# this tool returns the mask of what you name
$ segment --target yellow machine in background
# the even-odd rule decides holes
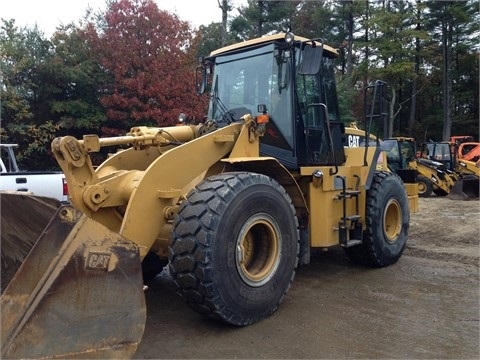
[[[480,150],[480,144],[472,142],[459,143],[453,142],[426,142],[421,145],[420,157],[442,163],[447,169],[456,173],[460,178],[473,175],[480,178],[480,160],[477,154]]]
[[[475,167],[457,169],[459,165],[454,159],[449,156],[450,152],[450,145],[447,143],[439,143],[434,147],[430,147],[431,155],[435,154],[436,148],[436,155],[428,158],[416,157],[416,144],[414,138],[400,137],[385,140],[391,145],[391,150],[387,152],[387,157],[389,166],[394,172],[398,172],[410,169],[415,171],[419,174],[417,178],[420,197],[428,197],[433,193],[438,196],[448,196],[455,200],[467,200],[479,198],[479,177],[473,175]],[[421,153],[425,153],[428,147],[424,145]],[[469,173],[468,177],[465,173]]]
[[[79,140],[69,136],[54,139],[52,150],[66,176],[72,205],[60,208],[1,297],[1,357],[41,358],[54,357],[118,358],[131,356],[142,338],[146,315],[141,262],[157,258],[157,273],[166,262],[180,295],[191,308],[217,320],[236,325],[247,325],[264,319],[277,309],[292,283],[297,265],[309,263],[311,250],[341,246],[352,261],[366,266],[383,267],[396,263],[406,246],[410,217],[409,200],[401,178],[390,171],[376,170],[381,146],[345,147],[345,128],[339,117],[333,70],[337,51],[316,39],[306,39],[289,33],[263,37],[219,49],[203,60],[197,72],[199,92],[209,91],[211,98],[206,122],[165,128],[135,127],[125,136],[104,139],[91,135]],[[105,147],[114,147],[128,144],[128,149],[117,152],[95,169],[89,155]],[[366,124],[367,136],[376,116],[372,111]],[[373,85],[378,103],[382,81]]]
[[[418,202],[419,194],[423,185],[420,181],[416,167],[408,167],[400,168],[394,164],[397,162],[391,157],[392,153],[398,152],[398,143],[389,142],[385,143],[372,134],[370,134],[370,145],[373,146],[381,146],[382,151],[379,155],[377,162],[377,171],[394,171],[402,179],[408,197],[410,213],[415,213],[419,211]],[[345,128],[345,146],[350,148],[353,147],[365,146],[365,138],[366,134],[365,130],[359,129],[356,124],[352,124]],[[388,158],[389,158],[388,153],[393,164],[389,165]]]

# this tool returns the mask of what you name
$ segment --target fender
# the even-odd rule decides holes
[[[309,212],[307,203],[299,185],[290,172],[276,159],[272,157],[236,157],[234,158],[230,158],[222,159],[221,162],[228,163],[232,170],[250,171],[266,175],[276,180],[279,184],[283,186],[291,198],[294,205],[297,211],[302,208]]]

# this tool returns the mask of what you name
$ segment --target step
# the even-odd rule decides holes
[[[339,194],[334,197],[334,198],[340,200],[338,199],[349,198],[354,198],[358,196],[361,192],[360,190],[346,190],[344,194],[342,193]]]
[[[351,239],[347,241],[346,244],[339,244],[343,247],[347,247],[346,248],[362,244],[362,240],[355,239]]]
[[[350,215],[346,217],[345,220],[356,221],[357,221],[362,217],[359,215]],[[344,218],[342,216],[342,222]]]

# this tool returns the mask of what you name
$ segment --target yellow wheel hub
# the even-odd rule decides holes
[[[242,228],[237,238],[236,247],[236,264],[239,275],[245,282],[251,286],[260,286],[266,283],[274,274],[278,266],[280,260],[281,236],[278,225],[268,214],[257,214],[248,219]]]
[[[397,200],[391,199],[387,204],[384,211],[383,220],[384,232],[387,240],[391,243],[395,242],[401,232],[403,219],[402,218],[401,206]]]

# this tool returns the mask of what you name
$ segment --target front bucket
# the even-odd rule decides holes
[[[14,192],[0,191],[1,208],[1,238],[0,242],[1,246],[1,293],[8,284],[53,216],[60,206],[60,202],[56,199],[44,197],[22,192]]]
[[[450,190],[449,197],[454,200],[471,200],[478,199],[480,191],[480,185],[479,178],[475,176],[466,176],[456,181]]]
[[[146,311],[139,251],[136,245],[80,213],[69,205],[59,208],[54,217],[40,237],[0,298],[1,322],[1,358],[127,358],[133,355],[142,337],[145,325]]]

